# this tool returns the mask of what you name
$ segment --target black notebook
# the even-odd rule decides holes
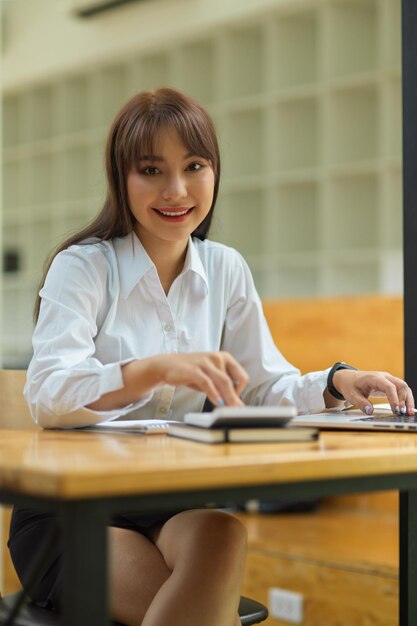
[[[211,429],[181,423],[177,424],[170,424],[167,430],[168,435],[181,438],[193,440],[198,442],[209,443],[238,442],[288,442],[309,441],[317,439],[319,431],[315,428],[297,427],[290,426],[270,427],[249,427],[219,428]]]

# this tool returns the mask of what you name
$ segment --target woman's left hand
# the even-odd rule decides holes
[[[414,415],[414,400],[412,392],[405,381],[386,372],[341,369],[336,371],[333,377],[333,384],[337,390],[343,395],[346,401],[359,408],[365,413],[369,415],[373,413],[373,406],[369,399],[371,397],[386,396],[393,412],[397,414],[403,414]]]

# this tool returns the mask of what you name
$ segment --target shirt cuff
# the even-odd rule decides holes
[[[105,367],[101,375],[99,388],[100,390],[100,397],[104,394],[119,390],[123,388],[123,382],[122,367],[127,364],[137,359],[133,357]],[[99,419],[96,421],[109,421],[122,417],[139,408],[147,404],[153,396],[153,390],[144,396],[140,397],[137,401],[120,408],[104,411],[97,411],[84,407],[78,410],[86,413],[86,417],[91,424],[91,416],[96,415]]]
[[[306,398],[306,402],[309,412],[314,413],[320,412],[326,409],[324,397],[324,392],[327,386],[327,379],[331,368],[330,367],[323,371],[311,372],[306,375],[309,379],[309,383]]]

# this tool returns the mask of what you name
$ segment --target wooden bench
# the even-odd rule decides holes
[[[6,415],[0,416],[0,429],[19,429],[24,428],[39,429],[32,419],[27,405],[22,393],[23,388],[26,377],[26,371],[5,370],[1,370],[0,383],[0,395],[2,406],[10,407],[10,416]],[[1,529],[0,552],[0,595],[4,596],[20,589],[20,584],[11,561],[7,544],[10,521],[11,507],[7,506],[1,506],[0,511]]]
[[[276,587],[302,593],[304,597],[304,626],[396,626],[398,622],[398,497],[396,492],[335,497],[324,500],[316,512],[296,514],[244,514],[238,515],[248,528],[249,552],[244,591],[255,595],[260,602],[268,603],[268,588]],[[353,298],[264,301],[264,310],[273,336],[282,353],[304,373],[328,367],[339,359],[363,369],[387,370],[396,375],[403,377],[403,326],[402,299],[378,296],[362,296]],[[288,623],[269,617],[265,624],[283,626]]]

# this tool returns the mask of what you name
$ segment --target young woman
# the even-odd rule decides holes
[[[294,403],[300,412],[315,411],[341,403],[341,397],[371,414],[370,394],[383,393],[397,412],[414,412],[414,397],[405,382],[386,373],[362,372],[339,365],[333,368],[330,390],[327,383],[330,369],[303,375],[285,360],[272,341],[248,266],[235,250],[207,240],[219,186],[220,160],[216,136],[208,113],[192,99],[170,88],[136,94],[118,113],[110,131],[106,151],[107,197],[103,208],[92,224],[63,244],[55,255],[39,295],[37,324],[33,339],[34,355],[29,368],[25,394],[35,421],[42,426],[69,428],[125,416],[181,419],[186,411],[201,411],[207,397],[214,405],[270,404]],[[245,531],[236,519],[222,511],[206,510],[173,511],[163,516],[117,516],[109,529],[112,618],[129,626],[239,625],[237,611],[245,559]],[[53,516],[15,508],[11,525],[10,550],[18,573],[23,574],[37,545],[56,522]],[[61,554],[58,548],[32,599],[42,606],[60,609]]]

